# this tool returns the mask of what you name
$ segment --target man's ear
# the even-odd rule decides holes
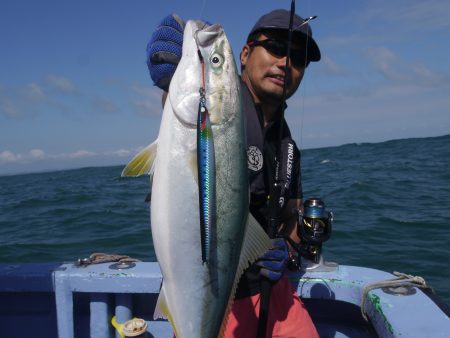
[[[250,47],[246,44],[247,45],[244,45],[240,54],[240,57],[241,65],[244,66],[246,65],[250,51]]]

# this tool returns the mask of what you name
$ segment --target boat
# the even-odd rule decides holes
[[[172,338],[173,332],[167,320],[153,320],[153,312],[161,285],[162,276],[157,262],[122,261],[80,265],[80,261],[67,263],[0,263],[0,337],[20,338],[24,337],[95,338],[124,337],[122,329],[126,323],[140,323],[140,336],[133,332],[128,336]],[[289,273],[289,278],[308,309],[321,337],[434,337],[450,337],[450,308],[437,297],[421,278],[398,273],[393,274],[372,268],[343,265],[324,261],[321,256],[319,263],[305,262],[299,271]]]

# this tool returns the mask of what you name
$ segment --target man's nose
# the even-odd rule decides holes
[[[277,67],[278,67],[284,70],[286,66],[287,58],[287,56],[284,56],[277,58],[277,64],[276,62]],[[288,67],[292,66],[290,65],[292,64],[290,58],[289,60]]]

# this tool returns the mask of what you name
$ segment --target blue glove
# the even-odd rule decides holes
[[[172,77],[180,60],[182,54],[183,34],[185,24],[183,20],[175,14],[172,14],[163,19],[152,35],[150,40],[147,45],[147,65],[154,84],[163,90],[168,91],[169,85]]]
[[[289,259],[289,254],[287,245],[285,240],[281,238],[276,239],[272,240],[272,248],[264,253],[258,260],[256,263],[257,266],[261,267],[260,274],[274,282],[279,280],[282,276]]]

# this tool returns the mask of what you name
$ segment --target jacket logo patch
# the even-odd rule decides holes
[[[248,168],[253,171],[258,171],[262,169],[263,165],[263,157],[262,153],[258,147],[256,146],[249,146],[247,150],[248,164]]]

